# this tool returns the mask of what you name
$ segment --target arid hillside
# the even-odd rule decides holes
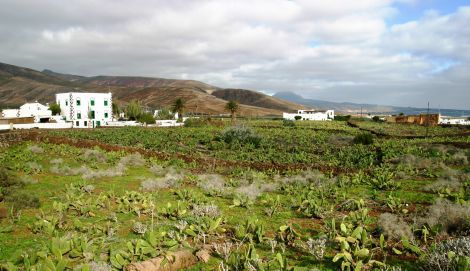
[[[134,99],[141,101],[145,105],[156,108],[169,107],[178,98],[183,98],[186,103],[186,111],[198,113],[219,114],[227,113],[224,107],[228,100],[237,100],[240,104],[240,115],[247,116],[265,116],[270,115],[277,116],[281,115],[282,111],[295,110],[303,106],[254,91],[239,89],[224,89],[194,80],[182,80],[144,77],[116,76],[98,76],[88,77],[54,72],[49,70],[39,71],[7,64],[0,63],[0,106],[5,107],[17,106],[26,102],[37,101],[45,103],[53,101],[55,93],[70,91],[83,92],[87,91],[100,92],[112,92],[117,103],[124,104]]]

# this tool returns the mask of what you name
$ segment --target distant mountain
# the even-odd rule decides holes
[[[240,104],[239,114],[246,116],[280,116],[284,110],[294,110],[303,106],[257,92],[248,90],[238,90],[224,89],[194,80],[181,80],[158,78],[123,76],[98,76],[88,77],[70,74],[64,74],[48,70],[38,71],[31,69],[8,64],[0,63],[0,107],[15,107],[26,102],[35,101],[45,103],[54,101],[56,93],[73,91],[78,92],[112,92],[115,101],[119,103],[126,103],[134,99],[141,101],[144,105],[155,108],[167,107],[172,105],[177,98],[183,98],[186,103],[186,111],[211,114],[226,114],[225,106],[228,100],[237,100]],[[240,95],[234,93],[244,93]]]
[[[364,114],[396,114],[403,113],[407,115],[427,113],[427,108],[423,108],[405,107],[370,104],[361,104],[346,102],[335,102],[311,99],[307,99],[293,92],[279,92],[272,96],[285,100],[300,104],[313,109],[333,109],[339,113],[348,114],[357,114],[361,112],[361,107]],[[442,109],[430,108],[429,113],[440,113],[445,116],[453,116],[457,117],[469,115],[470,111],[447,109]]]

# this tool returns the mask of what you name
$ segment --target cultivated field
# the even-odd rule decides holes
[[[470,262],[470,136],[462,129],[437,127],[427,130],[429,138],[423,138],[423,127],[366,122],[287,122],[279,120],[244,120],[232,127],[228,121],[192,122],[191,127],[173,128],[116,128],[81,130],[15,132],[10,136],[22,138],[20,142],[4,143],[0,153],[0,262],[6,270],[175,270],[179,268],[190,270],[469,270]],[[380,131],[373,136],[363,130]]]

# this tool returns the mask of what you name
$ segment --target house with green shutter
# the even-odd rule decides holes
[[[60,105],[61,110],[61,114],[67,122],[71,122],[73,128],[93,128],[101,126],[105,126],[112,121],[112,93],[97,93],[75,92],[69,92],[67,93],[60,93],[56,94],[56,103]]]

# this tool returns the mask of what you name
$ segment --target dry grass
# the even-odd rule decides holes
[[[413,234],[408,224],[400,217],[396,215],[389,213],[384,213],[379,216],[378,224],[383,231],[384,235],[391,239],[396,240],[401,240],[402,237],[407,237],[409,241],[413,239]]]
[[[435,204],[431,205],[428,209],[427,213],[417,221],[420,224],[426,224],[434,228],[439,228],[442,234],[457,235],[466,235],[470,234],[470,204],[467,203],[463,204],[452,203],[452,202],[442,199],[438,199]]]

